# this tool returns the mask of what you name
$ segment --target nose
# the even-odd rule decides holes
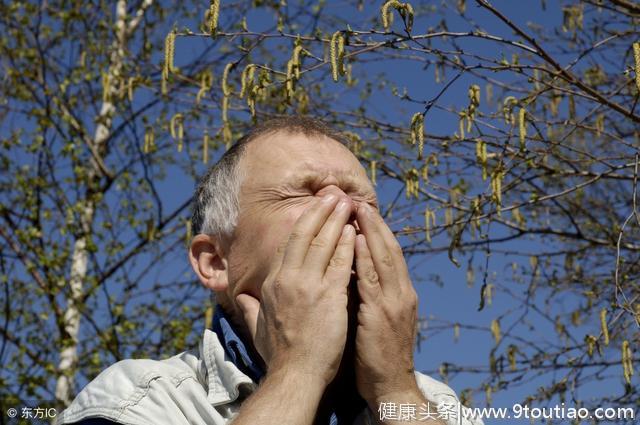
[[[351,212],[350,216],[347,223],[353,225],[358,234],[360,230],[358,224],[356,220],[357,207],[357,203],[353,201],[354,200],[336,185],[327,185],[317,192],[317,196],[325,196],[329,194],[334,194],[339,197],[341,201],[344,199],[349,203]]]

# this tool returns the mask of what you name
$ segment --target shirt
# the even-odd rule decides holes
[[[238,413],[242,402],[256,389],[263,372],[250,356],[245,346],[221,310],[217,308],[213,330],[206,329],[197,350],[187,351],[165,360],[131,359],[119,361],[102,372],[81,391],[69,406],[54,421],[55,425],[71,424],[91,418],[101,418],[127,425],[222,425],[229,424]],[[460,405],[454,391],[447,385],[421,373],[415,372],[417,383],[424,396],[435,405],[443,404],[452,409],[461,406],[457,414],[449,412],[445,419],[448,425],[484,425],[481,419],[460,418],[460,413],[468,413],[468,408]],[[382,407],[378,413],[365,408],[352,424],[356,425],[374,425],[374,416],[392,414],[391,405],[388,412]],[[420,406],[415,406],[415,414],[418,419],[421,412]],[[394,406],[395,414],[399,413],[398,406]],[[436,417],[435,412],[431,411],[432,417]]]

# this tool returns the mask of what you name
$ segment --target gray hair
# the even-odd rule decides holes
[[[235,229],[239,213],[239,199],[240,189],[244,172],[240,168],[239,164],[248,143],[262,136],[281,131],[292,133],[301,133],[307,136],[325,136],[345,145],[349,144],[348,140],[340,133],[318,119],[300,116],[286,116],[266,121],[252,128],[251,131],[237,141],[226,151],[218,162],[214,164],[202,178],[199,183],[192,202],[192,215],[191,219],[192,231],[194,235],[202,233],[224,237],[230,237]]]

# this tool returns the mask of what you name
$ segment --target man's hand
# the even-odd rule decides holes
[[[417,295],[412,285],[401,248],[393,234],[379,214],[368,205],[364,204],[358,208],[357,219],[362,234],[357,235],[355,244],[356,268],[358,279],[358,291],[361,301],[358,313],[358,324],[356,336],[356,377],[358,390],[370,407],[376,413],[378,403],[395,401],[406,402],[421,397],[414,374],[413,351],[416,330],[417,312]]]
[[[260,301],[246,294],[239,295],[236,300],[241,309],[257,350],[267,365],[267,375],[274,373],[281,375],[285,370],[310,380],[306,384],[325,388],[335,376],[345,347],[347,332],[347,290],[354,256],[355,230],[353,226],[346,224],[353,210],[353,203],[346,195],[333,193],[317,200],[303,213],[295,224],[284,249],[280,249],[276,256],[280,266],[262,285]]]

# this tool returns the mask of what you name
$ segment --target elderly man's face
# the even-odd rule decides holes
[[[332,192],[351,199],[355,208],[361,203],[368,203],[377,208],[376,194],[366,172],[357,159],[345,146],[331,139],[320,136],[309,137],[295,133],[278,132],[249,143],[240,164],[245,174],[239,195],[240,210],[236,230],[228,255],[228,277],[229,285],[225,293],[218,297],[219,302],[237,318],[242,317],[234,300],[238,294],[246,293],[260,300],[260,291],[262,283],[268,275],[280,266],[274,262],[274,256],[279,245],[286,241],[296,220],[315,198]]]

